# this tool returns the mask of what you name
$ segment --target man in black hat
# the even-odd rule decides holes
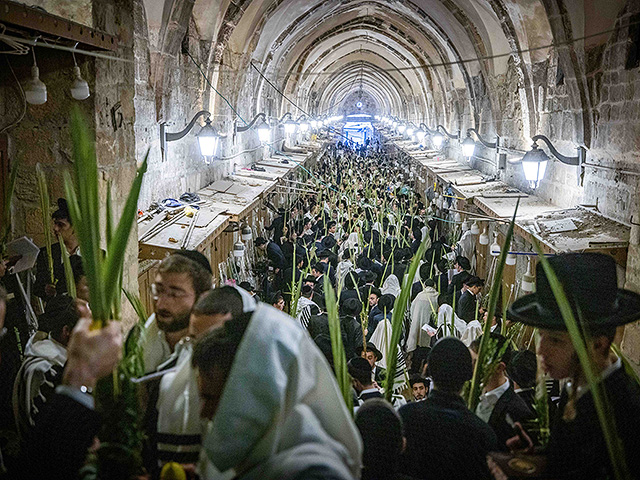
[[[468,272],[471,268],[470,260],[463,256],[458,256],[454,265],[455,273],[452,278],[447,291],[448,295],[453,295],[462,289],[464,282],[472,275]]]
[[[376,387],[372,378],[371,366],[367,360],[361,357],[357,357],[350,359],[347,365],[348,372],[352,379],[352,384],[358,395],[357,399],[361,406],[365,401],[383,397],[382,393]]]
[[[370,363],[372,371],[372,376],[378,385],[382,385],[383,380],[386,378],[386,371],[375,364],[383,358],[382,354],[371,341],[366,343],[366,351],[364,347],[361,343],[356,349],[356,355],[366,359]]]
[[[535,353],[530,350],[523,350],[514,353],[507,367],[506,372],[509,378],[513,383],[514,391],[527,405],[531,411],[534,411],[535,399],[535,392],[537,372],[537,359]]]
[[[266,253],[268,258],[271,262],[277,274],[279,270],[284,270],[287,266],[285,257],[279,245],[272,241],[268,240],[263,237],[258,237],[255,242],[255,246],[260,250]]]
[[[399,412],[404,424],[407,444],[402,460],[402,472],[416,478],[449,480],[450,479],[485,479],[490,478],[486,462],[487,452],[497,449],[497,441],[493,430],[468,409],[460,394],[464,385],[472,376],[473,370],[471,356],[466,346],[459,340],[453,337],[447,337],[440,340],[433,346],[428,359],[428,374],[432,380],[431,390],[426,400],[419,402],[412,402],[400,408]]]
[[[477,295],[481,292],[484,285],[484,280],[474,276],[470,276],[465,280],[464,285],[465,288],[460,297],[458,297],[456,305],[456,314],[468,323],[476,319],[476,312],[479,308]]]
[[[640,386],[628,376],[619,359],[612,355],[610,348],[616,332],[616,327],[632,322],[640,318],[640,295],[617,287],[616,264],[611,256],[592,253],[559,255],[548,259],[550,265],[558,279],[569,301],[575,318],[582,328],[584,341],[596,374],[600,377],[609,405],[607,416],[615,425],[620,444],[624,449],[629,478],[638,478],[640,469]],[[545,272],[539,262],[536,273],[536,293],[524,296],[514,302],[508,312],[510,319],[537,327],[539,331],[538,355],[543,369],[554,379],[569,379],[567,386],[561,395],[558,414],[552,423],[549,443],[546,450],[548,474],[555,477],[597,479],[614,477],[613,469],[586,375]],[[528,446],[516,436],[508,444],[514,448],[526,446],[531,452],[531,441],[516,423]],[[617,467],[622,467],[621,461],[616,459]]]
[[[53,266],[54,280],[52,283],[48,262],[46,247],[42,247],[38,255],[36,266],[36,280],[34,284],[34,294],[46,301],[48,299],[59,294],[67,292],[66,280],[63,263],[61,245],[58,241],[51,244],[51,251]],[[60,236],[69,255],[75,255],[79,253],[79,245],[72,222],[67,203],[64,198],[58,198],[58,209],[52,215],[54,238]]]

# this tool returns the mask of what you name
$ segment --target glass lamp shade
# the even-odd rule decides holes
[[[517,260],[517,256],[513,253],[508,253],[506,259],[506,264],[511,266],[515,265]]]
[[[490,254],[495,257],[499,256],[501,252],[501,248],[497,241],[497,234],[494,233],[494,237],[492,245],[490,247]]]
[[[288,120],[283,123],[284,127],[285,134],[291,134],[295,133],[296,128],[297,124],[292,120]]]
[[[200,150],[202,156],[209,157],[214,156],[219,142],[219,136],[215,129],[212,127],[210,119],[207,119],[205,124],[200,131],[196,136],[197,138]]]
[[[409,136],[412,136],[415,130],[413,127],[409,126],[406,130],[406,134]]]
[[[39,71],[38,67],[34,65],[31,69],[31,77],[25,84],[24,90],[26,101],[30,104],[38,105],[43,104],[47,101],[47,91],[46,86],[39,78]]]
[[[255,129],[257,130],[259,139],[261,143],[266,143],[270,141],[271,137],[271,129],[268,124],[264,121],[262,121],[262,123]]]
[[[476,220],[472,225],[470,229],[470,230],[472,234],[476,235],[480,233],[479,225],[478,224]]]
[[[461,225],[462,232],[465,232],[469,230],[469,225],[467,221],[465,220],[464,220]]]
[[[535,292],[535,279],[533,275],[531,263],[530,259],[527,266],[527,270],[522,279],[521,288],[524,293],[531,293]]]
[[[454,217],[454,221],[457,223],[461,223],[462,221],[462,217],[460,213],[458,212],[457,211]]]
[[[482,233],[479,237],[479,244],[484,245],[488,245],[489,243],[489,236],[487,232],[487,229],[486,226]]]
[[[393,121],[393,123],[391,124],[394,129],[397,127],[398,127],[398,123],[397,121]]]
[[[304,121],[299,124],[299,128],[302,133],[306,133],[309,129],[309,123],[305,121]]]
[[[440,148],[442,146],[444,139],[444,138],[441,133],[436,133],[432,138],[433,143],[436,148]]]
[[[397,126],[397,131],[402,134],[406,130],[406,126],[405,124],[401,124]]]
[[[536,143],[534,143],[531,150],[526,153],[522,159],[522,163],[525,179],[535,188],[544,176],[549,158],[545,153],[545,152],[539,149]]]
[[[70,91],[73,98],[77,100],[84,100],[90,96],[90,92],[88,84],[81,76],[80,68],[75,65],[74,70],[75,79]]]
[[[416,135],[418,141],[422,143],[426,135],[426,131],[425,131],[421,128],[415,132],[415,136]]]
[[[312,129],[316,129],[318,126],[318,121],[314,119],[313,118],[310,122],[311,127]]]
[[[235,242],[233,249],[233,253],[234,257],[241,257],[243,256],[245,251],[245,247],[243,243],[241,242],[237,242],[236,244]]]
[[[476,144],[475,143],[471,138],[470,136],[467,136],[462,143],[462,150],[463,156],[468,157],[470,157],[474,155],[475,149]]]
[[[252,229],[248,226],[244,226],[241,231],[241,237],[243,241],[250,241],[252,238]]]

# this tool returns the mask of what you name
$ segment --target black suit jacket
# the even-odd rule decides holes
[[[509,414],[514,422],[518,422],[523,423],[534,418],[534,415],[522,398],[516,394],[511,384],[505,393],[500,397],[495,405],[488,422],[495,432],[498,439],[500,450],[509,450],[506,446],[506,441],[516,435],[513,429],[506,421],[506,415]]]
[[[36,261],[36,280],[33,287],[33,293],[42,299],[46,299],[45,286],[51,283],[47,257],[46,248],[41,248]],[[52,243],[52,255],[54,275],[56,281],[56,294],[59,295],[67,292],[67,288],[64,267],[62,261],[60,243]]]
[[[15,478],[32,479],[40,478],[55,479],[70,479],[77,478],[79,470],[84,464],[88,450],[99,430],[101,423],[100,415],[95,411],[84,406],[68,396],[61,394],[54,394],[46,404],[28,438],[22,455],[23,461],[19,462],[21,468],[19,472],[14,472]]]
[[[273,264],[274,268],[283,269],[287,267],[286,260],[282,251],[280,247],[274,242],[270,241],[267,245],[267,250],[266,248],[267,255],[269,259]]]
[[[456,313],[460,318],[464,320],[468,323],[475,320],[476,312],[476,305],[478,301],[476,297],[471,293],[469,291],[465,291],[460,297],[456,299]]]
[[[462,479],[491,479],[486,462],[486,455],[497,448],[496,436],[490,427],[467,408],[466,404],[459,395],[433,390],[424,401],[410,403],[400,408],[399,413],[403,421],[407,446],[402,458],[402,472],[417,478],[441,480]]]
[[[457,291],[461,290],[464,283],[471,275],[466,271],[462,271],[452,277],[451,281],[448,287],[447,294],[452,295]]]
[[[562,394],[558,411],[551,428],[550,440],[547,448],[549,473],[556,477],[594,480],[608,478],[614,478],[611,467],[605,441],[602,433],[591,393],[588,391],[575,402],[576,415],[574,420],[566,421],[561,418],[568,399],[566,392]],[[624,372],[624,368],[620,368],[605,379],[604,384],[611,410],[609,417],[615,419],[617,433],[623,444],[628,468],[632,478],[636,479],[640,478],[640,386]]]

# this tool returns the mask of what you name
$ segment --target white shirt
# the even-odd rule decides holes
[[[496,404],[500,398],[508,389],[510,385],[510,381],[507,379],[502,385],[482,395],[479,403],[476,409],[476,415],[484,421],[488,422],[494,409]]]

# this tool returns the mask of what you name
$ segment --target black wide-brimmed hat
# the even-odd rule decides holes
[[[367,342],[366,346],[366,350],[374,353],[376,357],[376,361],[377,361],[381,360],[383,356],[382,354],[376,347],[372,342]],[[359,345],[356,349],[356,355],[361,356],[364,349],[364,345]]]
[[[560,254],[548,259],[571,304],[576,320],[579,318],[579,310],[584,326],[590,328],[603,328],[619,326],[640,319],[640,295],[631,291],[618,288],[615,261],[611,256],[594,253]],[[536,270],[536,292],[522,297],[515,301],[508,311],[508,319],[544,329],[557,330],[567,330],[542,264],[538,263]]]

